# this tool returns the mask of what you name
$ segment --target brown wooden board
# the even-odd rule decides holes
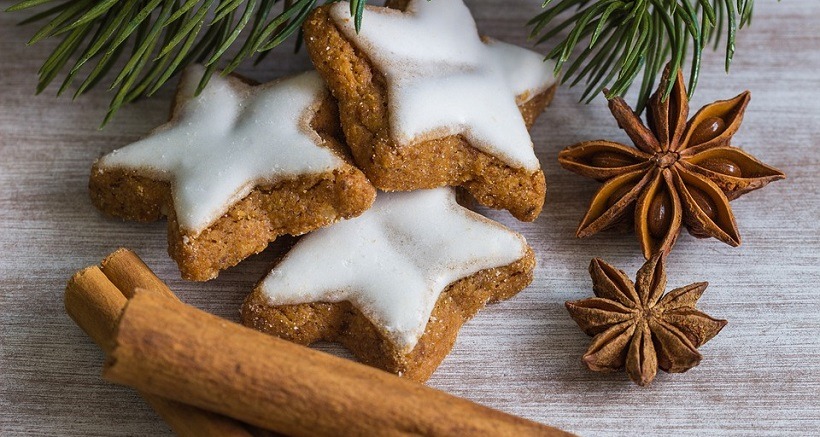
[[[581,89],[560,88],[550,108],[536,124],[532,136],[547,177],[548,191],[544,212],[535,223],[520,223],[501,211],[486,214],[523,233],[535,249],[539,260],[534,283],[513,300],[490,306],[464,327],[452,352],[428,384],[499,409],[585,435],[622,435],[632,433],[806,435],[820,430],[820,170],[820,34],[816,33],[820,4],[817,0],[764,1],[757,1],[753,26],[740,32],[731,76],[724,75],[722,53],[707,52],[693,108],[751,89],[752,99],[734,142],[761,160],[784,171],[789,178],[732,202],[744,244],[738,248],[682,234],[669,260],[669,288],[705,280],[711,284],[698,305],[707,313],[730,321],[721,334],[700,349],[705,357],[700,366],[684,374],[660,374],[650,387],[638,388],[623,374],[599,374],[588,371],[579,360],[590,341],[567,315],[563,303],[592,295],[587,269],[591,257],[600,257],[634,275],[643,260],[634,236],[606,234],[578,241],[573,234],[598,184],[558,168],[557,154],[564,146],[584,140],[604,138],[626,142],[600,97],[588,106],[577,104]],[[103,354],[64,314],[62,298],[65,282],[77,269],[97,263],[116,247],[129,246],[187,303],[236,321],[240,304],[286,244],[280,243],[204,284],[183,281],[166,251],[166,223],[136,224],[105,218],[90,205],[87,188],[89,168],[96,157],[139,138],[166,119],[173,86],[165,86],[156,96],[125,107],[103,131],[97,130],[112,94],[101,88],[75,100],[54,97],[56,85],[35,98],[36,72],[56,41],[25,47],[37,25],[14,26],[25,14],[0,13],[0,434],[91,435],[163,435],[171,432],[132,390],[103,382],[100,376]],[[526,44],[524,22],[538,11],[539,0],[468,0],[483,33],[508,41]],[[288,43],[256,68],[244,67],[240,72],[261,82],[310,67],[304,52],[294,56]],[[338,347],[321,347],[343,354]],[[0,10],[12,4],[2,0]]]

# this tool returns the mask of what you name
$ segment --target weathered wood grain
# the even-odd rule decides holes
[[[721,53],[708,53],[694,105],[730,97],[748,88],[753,98],[735,143],[788,174],[788,179],[732,202],[744,243],[739,249],[682,235],[669,262],[670,287],[706,279],[711,285],[699,305],[710,314],[731,321],[724,331],[701,349],[705,358],[700,366],[683,375],[660,374],[649,388],[635,387],[624,374],[596,374],[585,370],[579,359],[589,341],[566,314],[562,302],[591,294],[586,268],[591,257],[599,256],[633,274],[642,262],[634,237],[606,235],[578,241],[573,232],[596,185],[560,169],[555,158],[563,146],[585,139],[626,137],[617,130],[601,98],[587,107],[576,103],[580,90],[560,89],[551,107],[536,125],[533,135],[549,183],[545,213],[533,224],[518,223],[504,212],[489,215],[524,233],[537,252],[540,261],[533,285],[512,300],[487,308],[463,329],[456,346],[429,384],[487,405],[587,435],[620,435],[633,433],[806,435],[820,429],[820,219],[820,44],[816,26],[820,3],[814,0],[757,1],[753,27],[740,33],[731,77],[723,74]],[[65,282],[76,269],[95,263],[118,246],[132,247],[186,302],[236,321],[242,300],[282,248],[279,244],[206,284],[183,282],[166,252],[165,223],[143,225],[106,219],[90,205],[86,186],[90,164],[98,155],[134,140],[165,119],[171,90],[168,86],[156,97],[125,107],[105,131],[96,130],[112,95],[100,89],[76,100],[52,98],[55,87],[34,98],[37,69],[55,42],[49,41],[29,49],[24,45],[36,26],[14,27],[20,15],[0,13],[0,435],[163,435],[170,431],[132,391],[103,382],[100,376],[102,355],[64,313],[61,299]],[[509,41],[526,43],[523,24],[538,8],[539,0],[470,0],[483,32]],[[242,72],[260,81],[309,67],[305,54],[292,55],[286,46],[256,69],[246,68]]]

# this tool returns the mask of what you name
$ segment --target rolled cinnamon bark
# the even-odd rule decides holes
[[[118,319],[127,301],[126,296],[131,296],[135,287],[149,287],[154,292],[166,299],[177,298],[170,291],[133,252],[121,249],[111,255],[104,261],[102,270],[96,266],[89,267],[75,274],[68,282],[65,294],[65,307],[68,314],[83,331],[108,354],[113,348]],[[154,395],[140,392],[142,396],[165,421],[177,435],[196,437],[200,436],[211,437],[227,436],[248,437],[252,435],[245,426],[236,420]]]
[[[156,293],[174,300],[179,300],[178,298],[163,281],[158,278],[151,270],[133,251],[123,248],[121,248],[106,257],[101,263],[100,268],[102,272],[120,291],[127,299],[133,297],[135,289],[139,288]]]
[[[229,416],[250,424],[296,436],[377,435],[409,434],[424,435],[561,436],[569,434],[559,430],[488,408],[382,371],[269,336],[153,293],[138,291],[128,303],[120,320],[115,347],[106,360],[103,376],[110,381],[131,386],[140,390]]]
[[[113,348],[118,319],[127,301],[126,297],[107,278],[97,266],[91,266],[75,274],[69,281],[66,287],[64,298],[65,309],[68,314],[75,322],[106,354]]]

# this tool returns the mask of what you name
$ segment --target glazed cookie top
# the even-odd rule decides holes
[[[448,188],[407,192],[379,193],[373,207],[360,216],[313,232],[303,237],[259,285],[261,291],[269,298],[271,305],[350,301],[405,354],[412,350],[425,330],[427,322],[442,291],[451,283],[482,270],[511,264],[525,255],[527,245],[522,236],[457,204],[452,190]]]
[[[532,142],[516,103],[525,102],[554,84],[553,62],[543,62],[543,55],[512,45],[492,40],[481,41],[470,10],[459,0],[433,1],[411,0],[404,12],[387,8],[365,7],[362,29],[357,33],[346,1],[331,5],[330,16],[346,37],[366,55],[387,80],[391,137],[400,145],[462,133],[475,148],[497,157],[513,167],[537,171],[540,165],[533,151]]]
[[[235,78],[212,77],[203,91],[197,97],[194,93],[205,70],[200,66],[192,66],[183,73],[176,98],[177,106],[173,119],[143,139],[106,155],[98,161],[98,170],[122,168],[136,171],[146,176],[171,182],[173,203],[180,228],[195,235],[209,226],[235,203],[245,197],[258,183],[269,183],[302,175],[328,172],[343,165],[343,161],[329,149],[320,145],[324,142],[310,126],[310,122],[326,93],[322,80],[314,71],[254,87],[245,84]]]

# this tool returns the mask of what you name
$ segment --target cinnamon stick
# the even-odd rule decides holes
[[[258,332],[153,293],[138,291],[128,303],[121,317],[115,347],[106,360],[103,375],[108,380],[229,416],[250,424],[296,436],[311,435],[335,436],[344,433],[358,435],[391,435],[395,434],[520,436],[527,435],[559,436],[568,434],[556,429],[497,411],[370,367],[307,348]]]
[[[119,317],[127,301],[127,296],[132,296],[135,288],[146,287],[166,299],[175,297],[170,291],[133,252],[121,248],[104,260],[102,269],[96,266],[89,267],[75,274],[67,284],[65,295],[65,307],[68,314],[83,331],[108,354],[112,350]],[[168,424],[178,436],[225,436],[248,437],[252,435],[241,423],[233,419],[151,394],[139,393]]]
[[[133,297],[134,291],[138,288],[157,293],[174,300],[179,300],[178,298],[162,280],[158,278],[144,262],[132,251],[124,248],[120,248],[105,258],[101,263],[100,268],[102,272],[108,279],[112,283],[129,299]]]
[[[66,312],[75,322],[106,354],[113,348],[118,318],[127,301],[126,297],[111,283],[97,266],[91,266],[75,274],[67,283],[64,299]]]

